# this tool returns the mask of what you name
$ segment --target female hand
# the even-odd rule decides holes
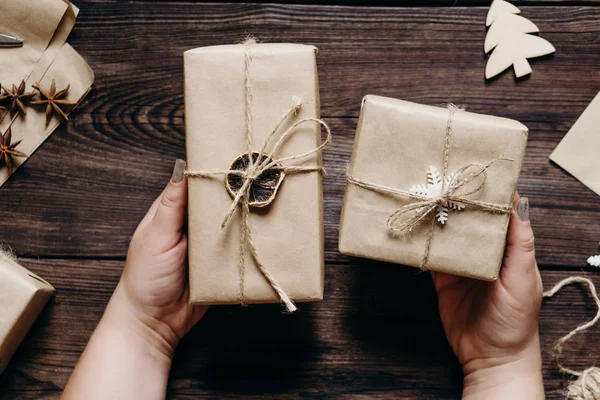
[[[163,192],[154,202],[134,233],[131,241],[123,274],[115,293],[130,308],[132,315],[159,335],[168,347],[167,351],[172,352],[179,341],[203,316],[208,307],[202,306],[193,306],[189,304],[190,295],[188,281],[187,256],[187,237],[183,230],[187,204],[187,183],[184,175],[185,165],[184,160],[177,160],[174,168],[173,177]]]
[[[541,277],[535,260],[534,237],[529,218],[528,198],[520,199],[517,193],[513,204],[519,215],[511,216],[504,259],[498,280],[494,282],[477,281],[441,273],[433,273],[435,287],[438,294],[440,316],[449,342],[463,367],[464,377],[463,399],[524,399],[531,400],[544,398],[541,370],[541,359],[538,328],[538,323],[543,291]]]
[[[171,181],[153,204],[133,235],[122,276],[99,324],[75,369],[63,393],[62,399],[78,399],[99,400],[164,399],[174,350],[179,341],[204,314],[207,307],[190,305],[187,266],[187,238],[183,231],[187,202],[187,184],[184,176],[185,162],[177,159]]]

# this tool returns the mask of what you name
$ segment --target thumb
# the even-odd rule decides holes
[[[514,207],[518,212],[511,215],[507,237],[507,244],[504,261],[503,272],[512,273],[516,271],[525,272],[536,267],[535,254],[534,236],[529,217],[529,205],[528,198],[520,198],[517,193],[514,200]]]
[[[161,230],[163,234],[169,235],[181,233],[184,223],[186,213],[187,201],[187,184],[184,173],[185,167],[185,161],[177,158],[174,168],[172,178],[161,196],[157,206],[156,212],[153,218],[152,223],[155,227]]]
[[[529,203],[527,198],[519,198],[517,193],[514,202],[514,207],[517,211],[516,215],[512,213],[509,225],[505,255],[499,281],[502,287],[510,293],[514,299],[520,299],[515,307],[525,305],[524,310],[537,321],[542,300],[543,287],[540,273],[535,258],[534,234],[529,219]]]

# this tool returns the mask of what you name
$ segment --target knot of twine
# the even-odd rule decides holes
[[[438,206],[447,204],[451,201],[468,205],[473,208],[501,214],[511,214],[513,210],[512,206],[469,199],[468,197],[482,190],[485,186],[487,179],[487,170],[495,163],[499,161],[515,161],[503,155],[485,164],[471,163],[462,167],[447,181],[451,139],[453,132],[453,122],[455,113],[460,109],[451,104],[448,106],[449,114],[445,132],[445,142],[443,160],[442,190],[438,196],[430,197],[405,190],[368,182],[347,173],[347,179],[349,183],[365,189],[388,195],[404,196],[416,201],[408,204],[395,211],[387,220],[388,231],[392,237],[405,235],[421,223],[428,215],[432,215],[431,222],[421,266],[423,270],[427,269],[431,248],[431,244],[434,236],[436,217],[434,211]],[[459,189],[474,181],[478,183],[475,188],[464,193],[458,193]]]
[[[596,316],[591,320],[579,326],[558,340],[554,348],[554,356],[555,362],[561,372],[575,376],[577,380],[571,381],[566,391],[566,400],[596,400],[600,398],[600,368],[596,367],[590,367],[581,372],[573,370],[564,366],[560,361],[560,357],[563,351],[564,344],[574,336],[594,326],[600,319],[600,299],[597,294],[595,286],[591,280],[583,277],[570,277],[560,282],[552,289],[544,293],[544,298],[551,298],[566,285],[578,283],[587,285],[598,309]]]
[[[256,39],[250,37],[243,43],[246,47],[245,56],[245,102],[246,152],[250,164],[246,170],[194,171],[186,171],[185,176],[193,178],[209,178],[221,175],[227,176],[232,174],[240,176],[243,180],[243,184],[236,194],[221,224],[221,228],[225,227],[231,219],[237,208],[241,208],[241,226],[240,255],[238,267],[240,277],[238,299],[245,306],[244,285],[246,248],[248,248],[258,268],[290,313],[296,311],[297,307],[266,268],[259,255],[253,240],[249,220],[250,211],[249,200],[252,184],[267,170],[274,169],[281,171],[287,175],[297,173],[318,172],[325,173],[322,166],[293,166],[281,165],[285,162],[304,159],[321,151],[331,140],[331,130],[325,122],[317,118],[305,118],[295,122],[281,133],[281,126],[288,118],[297,116],[303,105],[302,99],[296,96],[293,97],[290,109],[282,115],[278,122],[265,139],[256,160],[253,159],[252,115],[251,111],[252,97],[252,87],[250,78],[251,52],[251,45],[256,44]],[[313,149],[297,155],[279,158],[274,157],[289,137],[298,132],[298,126],[311,122],[317,123],[326,130],[327,134],[326,138],[320,145]],[[274,146],[271,142],[278,136]]]

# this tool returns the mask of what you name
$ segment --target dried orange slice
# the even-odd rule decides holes
[[[282,182],[285,176],[284,171],[278,168],[280,166],[277,165],[264,171],[252,182],[248,194],[248,204],[252,207],[264,207],[268,205],[273,201]],[[225,185],[230,195],[235,197],[244,184],[245,180],[243,176],[232,173],[228,173],[225,178]],[[250,159],[248,153],[243,153],[234,160],[230,166],[229,171],[246,171],[250,166]],[[267,155],[256,152],[252,152],[252,159],[254,164],[265,161],[269,163],[274,160]]]

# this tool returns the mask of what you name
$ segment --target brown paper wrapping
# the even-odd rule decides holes
[[[599,131],[600,123],[600,93],[599,93],[576,122],[551,155],[550,159],[556,163],[596,193],[600,195],[600,158],[599,154],[600,144],[600,135]]]
[[[49,89],[52,79],[56,80],[58,91],[70,84],[70,89],[66,97],[69,101],[80,102],[89,91],[94,80],[93,71],[81,57],[66,41],[75,23],[79,9],[67,0],[7,0],[6,8],[0,15],[0,32],[14,35],[24,41],[24,47],[13,49],[0,49],[0,83],[9,87],[13,84],[18,85],[22,79],[26,81],[27,92],[33,91],[32,85],[38,83],[44,88]],[[30,105],[28,114],[19,116],[12,126],[13,143],[24,139],[16,149],[31,156],[35,151],[52,133],[63,120],[59,116],[55,116],[47,127],[45,121],[44,107],[40,107],[36,110]],[[10,112],[0,111],[0,133],[4,134],[12,120]],[[10,176],[8,169],[3,166],[0,170],[0,186],[4,184]],[[27,160],[20,157],[13,157],[13,173]],[[65,108],[66,112],[74,111]]]
[[[2,8],[0,14],[0,33],[12,35],[22,40],[24,44],[21,48],[0,49],[0,83],[5,85],[18,84],[23,80],[27,79],[46,50],[67,10],[70,4],[62,0],[2,0]]]
[[[82,100],[89,91],[94,79],[93,71],[78,53],[68,44],[64,44],[52,63],[39,82],[43,88],[50,88],[52,78],[56,80],[57,89],[61,89],[70,84],[70,89],[66,97],[68,101],[78,102]],[[12,125],[12,131],[13,143],[22,139],[21,143],[16,149],[30,155],[44,142],[63,120],[60,116],[54,115],[49,125],[46,126],[45,108],[41,107],[38,112],[31,107],[26,116],[19,116]],[[0,187],[10,176],[6,167],[1,167],[0,172]],[[12,120],[7,116],[0,124],[0,130],[3,134]],[[27,160],[19,157],[13,157],[14,171]],[[34,82],[28,80],[27,85],[29,89]]]
[[[7,0],[10,2],[7,13],[0,14],[0,33],[6,33],[11,31],[19,32],[16,36],[24,40],[24,46],[20,48],[0,49],[0,62],[4,67],[0,72],[0,83],[10,87],[13,83],[17,86],[23,80],[33,83],[39,82],[61,50],[75,24],[79,9],[67,0],[42,1],[37,3],[35,7],[30,7],[33,2],[20,2],[16,0]],[[36,25],[40,16],[46,14],[52,17],[40,26]],[[19,23],[18,17],[28,16],[27,23]],[[63,13],[61,20],[55,17],[61,12]],[[8,115],[8,112],[0,112],[0,116]]]
[[[225,170],[244,150],[246,141],[244,74],[245,45],[232,45],[201,48],[185,52],[185,114],[188,169],[194,171]],[[267,269],[291,299],[298,302],[322,300],[324,265],[322,178],[318,172],[287,176],[281,186],[274,201],[266,209],[251,209],[250,221],[253,240]],[[239,208],[226,228],[220,229],[221,222],[233,201],[219,176],[214,179],[189,179],[189,254],[191,301],[197,304],[239,304],[240,214]],[[289,110],[294,96],[300,97],[305,103],[296,119],[319,117],[319,102],[315,47],[290,44],[258,44],[252,46],[250,73],[252,84],[252,134],[255,146],[259,147],[282,115]],[[276,303],[279,299],[256,266],[250,255],[246,254],[244,295],[246,303]],[[311,150],[320,144],[320,129],[316,123],[303,124],[283,147],[277,157],[291,156]],[[297,165],[321,165],[320,155],[314,155]]]
[[[67,5],[67,9],[54,34],[46,49],[28,78],[28,82],[36,83],[40,81],[64,45],[75,24],[79,11],[79,10],[76,6],[65,0],[63,0]]]
[[[408,191],[413,185],[427,183],[427,169],[432,165],[442,172],[446,129],[450,112],[446,108],[427,106],[376,96],[366,96],[363,102],[349,174],[365,181]],[[528,129],[517,121],[460,111],[454,116],[448,168],[451,174],[467,164],[475,163],[484,164],[503,155],[512,158],[514,162],[498,161],[487,170],[487,181],[483,189],[468,198],[505,205],[511,204],[516,189],[527,140]],[[386,223],[388,218],[401,207],[415,201],[403,196],[388,196],[350,184],[346,188],[341,220],[339,246],[341,253],[417,267],[421,267],[431,224],[431,215],[405,236],[395,237],[389,235]],[[486,280],[495,280],[498,275],[504,251],[509,215],[474,209],[468,207],[460,212],[451,211],[447,222],[443,226],[436,222],[427,269]]]
[[[45,281],[21,266],[17,262],[0,252],[0,299],[0,374],[2,373],[23,339],[54,292],[54,288]]]

